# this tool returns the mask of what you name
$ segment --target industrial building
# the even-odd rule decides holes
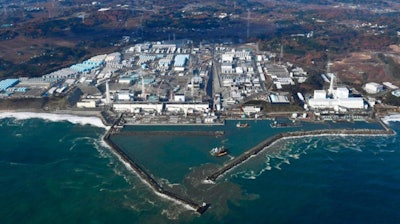
[[[168,112],[180,112],[185,114],[197,112],[203,113],[208,111],[209,109],[209,104],[207,103],[195,103],[197,104],[191,103],[187,103],[183,104],[177,103],[169,103],[165,104],[165,111]]]
[[[188,54],[179,54],[175,56],[174,63],[174,70],[177,71],[184,71],[186,64],[189,59],[190,58]]]
[[[19,81],[19,79],[7,79],[0,81],[0,92],[4,91],[9,88],[15,86]]]
[[[261,107],[259,106],[244,106],[242,109],[244,114],[248,115],[249,116],[253,114],[257,114],[258,113],[261,111]]]
[[[367,93],[372,94],[376,94],[383,91],[384,90],[384,86],[380,84],[373,82],[368,82],[370,83],[366,83],[366,86],[365,84],[364,89]]]
[[[312,109],[331,109],[337,111],[351,109],[365,109],[365,104],[363,98],[359,97],[349,97],[349,91],[346,87],[341,87],[334,89],[334,81],[335,77],[332,73],[329,90],[328,91],[324,90],[315,90],[313,98],[308,100],[308,106]]]
[[[87,99],[77,102],[77,108],[96,108],[97,104],[97,101],[92,99]]]
[[[309,102],[309,106],[313,109],[334,109],[332,110],[338,111],[342,108],[343,109],[364,109],[365,107],[364,101],[362,98],[358,97],[359,98],[346,98],[334,99],[330,98],[322,99],[310,99]]]
[[[141,113],[140,112],[144,111],[149,112],[155,112],[160,113],[163,111],[163,107],[164,107],[163,103],[140,103],[136,102],[126,103],[121,103],[117,102],[113,104],[113,109],[118,112]]]
[[[287,96],[285,95],[271,94],[269,97],[270,102],[273,104],[289,104],[290,102]]]

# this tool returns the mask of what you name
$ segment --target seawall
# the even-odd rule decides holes
[[[119,122],[122,117],[121,115],[114,123],[105,135],[103,139],[110,147],[112,151],[120,157],[124,162],[130,166],[140,178],[144,181],[156,192],[170,199],[184,204],[189,206],[193,209],[200,214],[202,214],[206,211],[209,206],[209,204],[204,203],[204,202],[200,204],[182,196],[164,189],[156,180],[136,163],[114,143],[110,138],[113,133],[117,133],[116,126]]]
[[[156,135],[161,136],[159,135],[178,136],[219,136],[224,134],[224,132],[220,131],[125,131],[116,133],[114,134],[118,135],[125,135],[129,136],[144,135],[146,136],[151,135]]]

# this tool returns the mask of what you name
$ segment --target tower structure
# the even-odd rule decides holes
[[[327,64],[326,75],[329,76],[330,76],[330,83],[328,91],[328,95],[332,97],[334,94],[334,88],[338,87],[337,86],[337,79],[335,74],[331,72],[330,68],[331,64],[331,63],[329,60]]]
[[[106,84],[106,103],[107,105],[111,104],[110,90],[109,86],[109,82],[107,79]]]
[[[141,79],[142,83],[141,81],[141,87],[142,97],[145,98],[145,89],[144,78],[142,75],[142,81]]]

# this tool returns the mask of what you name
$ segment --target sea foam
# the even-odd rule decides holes
[[[388,115],[383,118],[382,117],[382,121],[386,124],[389,124],[389,122],[399,122],[400,120],[400,114],[391,114],[393,115]]]
[[[100,118],[96,117],[88,117],[80,116],[65,114],[40,113],[29,112],[2,112],[4,113],[0,113],[0,119],[9,118],[14,118],[18,120],[25,120],[29,119],[36,118],[42,119],[54,122],[63,121],[67,121],[74,124],[87,125],[103,128],[107,129],[108,127],[103,124]]]

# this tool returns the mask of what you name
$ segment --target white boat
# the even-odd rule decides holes
[[[249,126],[248,123],[244,123],[238,122],[236,125],[236,127],[241,128],[245,128]]]
[[[224,148],[226,147],[222,146],[220,147],[216,147],[210,150],[210,154],[213,156],[214,156],[218,157],[223,156],[228,154],[228,151]]]

